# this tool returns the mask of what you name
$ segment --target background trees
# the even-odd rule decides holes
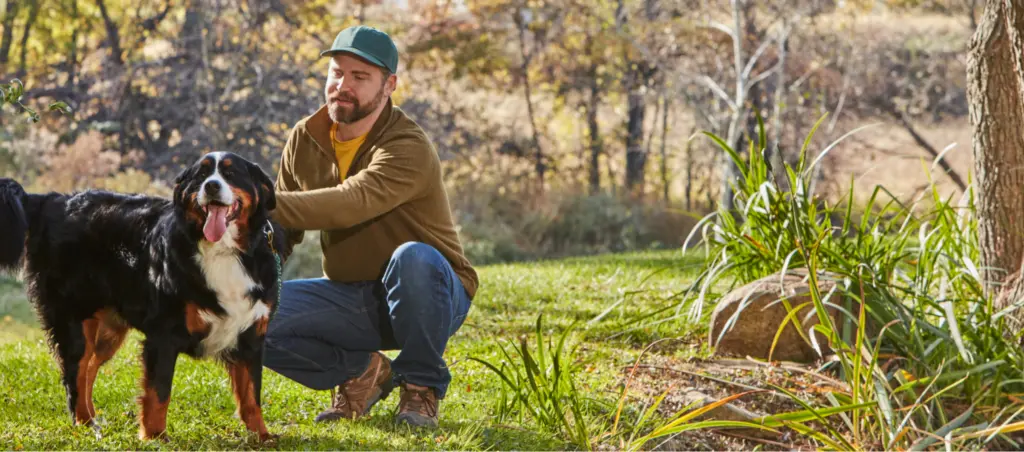
[[[919,148],[903,124],[936,149],[969,137],[964,54],[977,8],[967,1],[552,0],[201,0],[140,2],[125,0],[0,0],[0,80],[24,80],[26,105],[42,111],[55,100],[67,101],[73,115],[47,115],[32,129],[9,106],[0,117],[0,173],[27,178],[58,170],[47,162],[74,160],[66,155],[91,146],[119,157],[113,168],[79,169],[97,177],[51,176],[50,180],[96,181],[96,177],[160,183],[201,152],[217,149],[241,153],[272,170],[288,129],[320,104],[323,66],[317,54],[343,26],[363,21],[394,33],[403,53],[396,101],[427,128],[445,161],[447,178],[465,237],[478,245],[481,260],[654,245],[679,245],[692,222],[717,203],[730,204],[732,166],[706,138],[690,138],[699,130],[714,132],[745,151],[759,113],[766,119],[772,159],[793,159],[809,127],[824,113],[830,113],[811,150],[866,122],[882,121],[877,133],[858,135],[820,167],[814,190],[824,198],[844,192],[851,172],[861,175],[861,187],[896,178],[889,188],[912,200],[927,177],[903,177],[921,166],[911,159],[932,158]],[[957,149],[945,155],[951,170],[963,175],[971,166],[968,154]],[[78,156],[84,162],[107,160]]]

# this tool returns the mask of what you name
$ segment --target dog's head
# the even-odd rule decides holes
[[[275,205],[273,183],[267,174],[257,165],[236,154],[221,152],[214,152],[203,156],[190,167],[181,172],[176,179],[173,203],[184,215],[187,222],[201,229],[204,240],[214,243],[218,242],[228,234],[238,245],[243,245],[249,235],[250,227],[260,229]]]

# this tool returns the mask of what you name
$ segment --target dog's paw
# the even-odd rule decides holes
[[[88,424],[91,429],[92,429],[97,440],[102,440],[103,437],[101,429],[99,424],[95,419],[89,424]]]
[[[170,441],[170,438],[166,431],[152,432],[148,432],[144,430],[140,430],[139,435],[140,440],[145,441],[149,441],[158,440],[166,443]]]
[[[268,432],[264,432],[259,434],[259,442],[264,445],[276,443],[278,439],[282,436],[278,434],[273,434]]]

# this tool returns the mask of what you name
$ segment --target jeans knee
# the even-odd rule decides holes
[[[444,259],[434,247],[421,242],[410,241],[404,243],[395,249],[392,255],[392,260],[400,265],[417,267],[424,266],[435,266],[439,264],[439,259]]]
[[[418,242],[407,242],[397,247],[393,255],[384,276],[384,285],[389,293],[397,289],[399,298],[404,299],[403,303],[407,304],[430,300],[440,300],[447,301],[447,297],[439,297],[435,295],[438,289],[446,286],[445,258],[432,246]]]
[[[398,247],[392,255],[388,273],[398,277],[418,280],[436,278],[442,274],[442,266],[445,258],[432,246],[419,242],[406,242]]]

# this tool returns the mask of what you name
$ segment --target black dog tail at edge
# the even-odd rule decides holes
[[[28,231],[28,224],[23,203],[25,192],[22,186],[17,182],[8,178],[0,178],[0,270],[14,270],[18,265],[24,250],[26,235]]]

